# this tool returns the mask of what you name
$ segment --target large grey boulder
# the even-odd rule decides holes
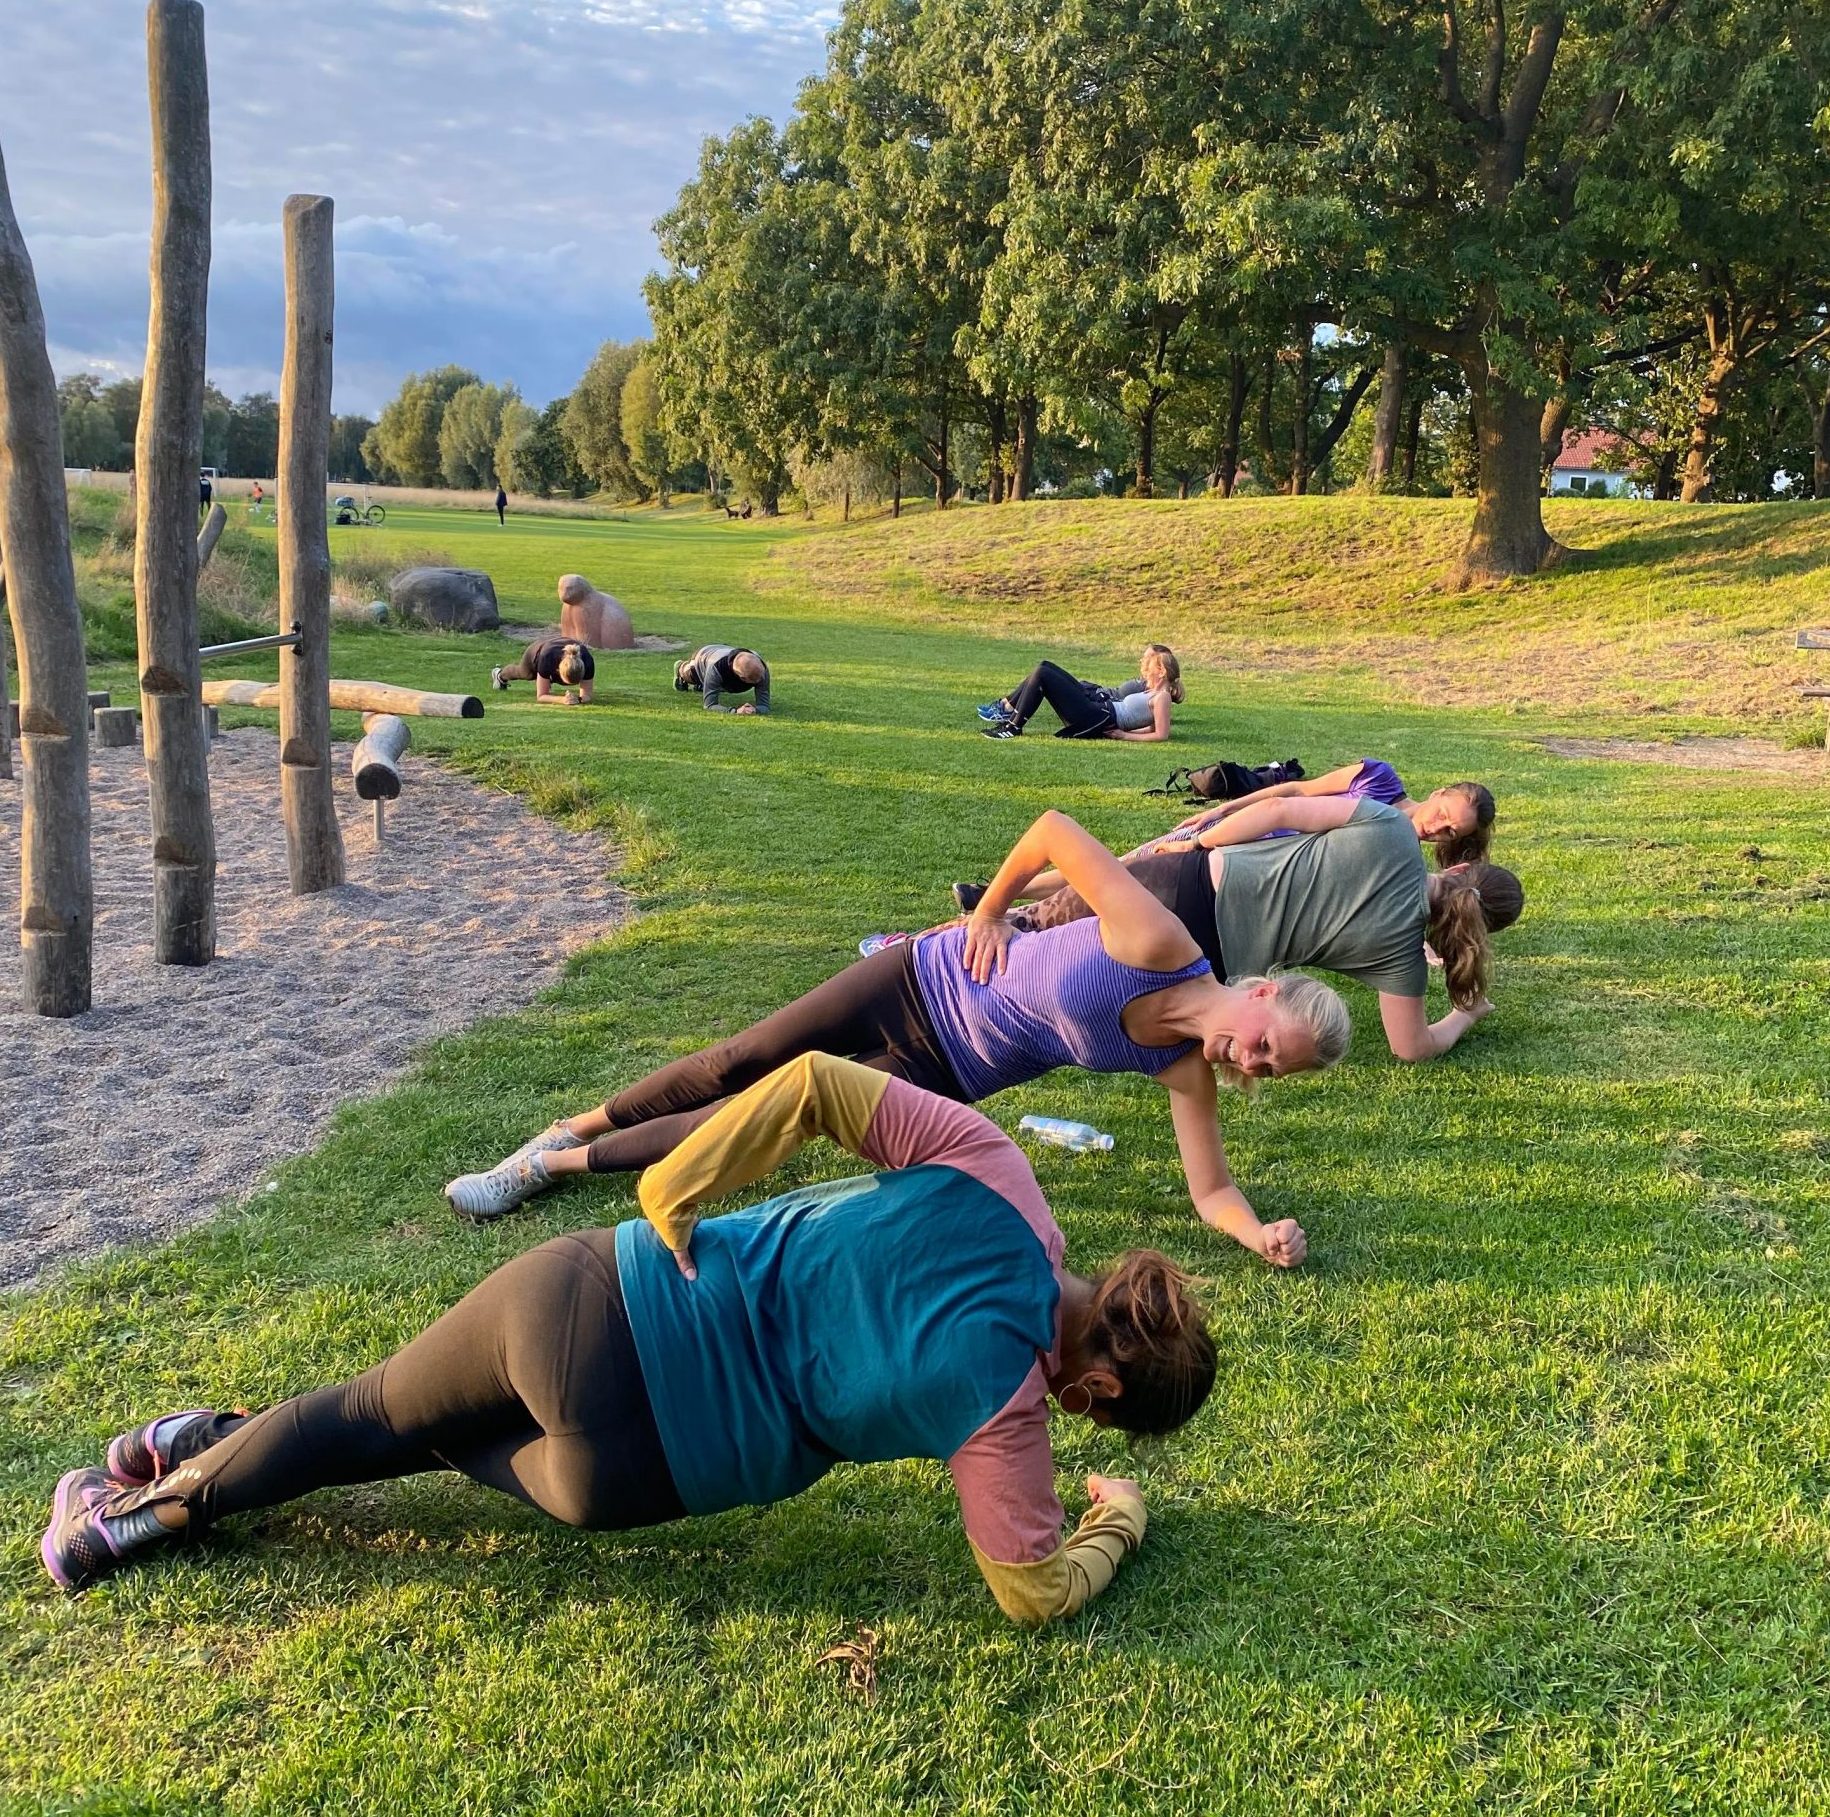
[[[495,630],[502,622],[492,581],[485,572],[461,568],[419,567],[398,573],[389,584],[389,599],[393,612],[404,622],[463,632]]]

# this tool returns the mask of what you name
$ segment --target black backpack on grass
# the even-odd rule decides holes
[[[1147,795],[1193,800],[1236,800],[1265,787],[1303,779],[1305,772],[1299,760],[1292,758],[1255,767],[1248,767],[1226,760],[1198,769],[1182,768],[1172,772],[1163,786],[1145,791]]]

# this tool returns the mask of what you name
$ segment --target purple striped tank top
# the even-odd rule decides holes
[[[1008,950],[1006,969],[983,986],[976,983],[962,961],[966,929],[957,925],[925,934],[915,944],[913,968],[930,1024],[969,1102],[1067,1065],[1104,1073],[1134,1072],[1154,1077],[1197,1046],[1193,1041],[1167,1046],[1142,1046],[1123,1033],[1122,1012],[1133,999],[1212,972],[1205,957],[1170,973],[1148,970],[1117,962],[1103,948],[1098,919],[1090,918],[1016,937]]]

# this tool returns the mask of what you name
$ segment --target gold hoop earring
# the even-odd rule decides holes
[[[1057,1397],[1058,1403],[1064,1412],[1079,1416],[1089,1415],[1095,1399],[1084,1381],[1076,1381],[1066,1385]],[[1075,1388],[1079,1388],[1085,1397],[1085,1405],[1078,1410],[1068,1406],[1066,1396]]]

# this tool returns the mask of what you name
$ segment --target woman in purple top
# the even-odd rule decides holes
[[[864,958],[745,1032],[663,1067],[601,1106],[553,1124],[488,1172],[461,1176],[445,1188],[455,1212],[478,1221],[499,1216],[568,1173],[636,1171],[662,1159],[726,1098],[802,1054],[821,1051],[854,1059],[951,1099],[970,1103],[1063,1066],[1154,1077],[1165,1088],[1191,1195],[1199,1215],[1275,1265],[1294,1266],[1306,1254],[1306,1237],[1293,1219],[1262,1226],[1228,1167],[1217,1120],[1217,1073],[1234,1082],[1330,1066],[1344,1054],[1351,1033],[1345,1005],[1330,987],[1298,974],[1220,982],[1185,927],[1107,849],[1068,817],[1050,811],[1019,840],[972,919]],[[1002,911],[1034,873],[1057,865],[1099,917],[1017,940]]]
[[[1341,766],[1318,777],[1269,786],[1188,817],[1167,838],[1138,849],[1141,854],[1189,849],[1177,841],[1198,840],[1204,832],[1248,808],[1270,800],[1343,796],[1349,803],[1368,798],[1398,809],[1411,821],[1420,842],[1432,844],[1440,867],[1486,860],[1495,816],[1495,799],[1484,785],[1467,780],[1437,789],[1421,802],[1411,798],[1394,768],[1385,761],[1368,757]]]

